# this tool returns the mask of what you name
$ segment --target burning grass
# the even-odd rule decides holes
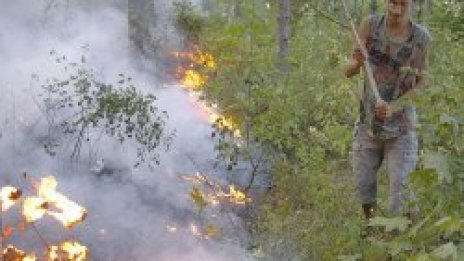
[[[214,181],[208,177],[197,172],[193,176],[183,177],[184,180],[193,184],[193,188],[190,194],[191,198],[197,205],[202,201],[204,205],[209,204],[213,206],[216,206],[222,203],[237,205],[244,205],[251,202],[251,198],[250,198],[242,191],[238,189],[233,185],[229,185],[227,189],[224,189],[219,183]]]
[[[56,191],[57,183],[56,179],[52,176],[48,176],[43,178],[33,186],[36,191],[37,195],[23,197],[21,190],[11,186],[7,186],[0,188],[1,206],[2,213],[7,211],[16,204],[21,204],[23,217],[26,224],[22,224],[22,230],[25,230],[27,226],[32,227],[43,244],[47,245],[47,249],[39,259],[35,253],[27,253],[13,245],[8,245],[2,252],[4,261],[33,261],[37,260],[52,261],[83,261],[88,260],[88,249],[76,241],[71,240],[60,243],[56,245],[50,245],[41,235],[33,223],[46,216],[49,216],[60,222],[61,225],[68,229],[72,228],[85,220],[87,213],[85,209],[62,194]],[[14,233],[15,229],[11,227],[6,227],[2,232],[2,242]],[[25,173],[24,177],[26,180],[27,176]]]
[[[204,96],[202,90],[207,83],[211,73],[212,75],[217,68],[217,64],[212,54],[206,53],[199,50],[198,46],[190,46],[190,51],[176,52],[171,53],[171,55],[176,61],[179,64],[173,74],[182,84],[188,91],[191,96],[197,98],[197,103],[201,108],[201,110],[207,114],[208,121],[219,131],[230,131],[235,138],[241,138],[240,128],[232,118],[218,112],[217,104],[208,104],[200,97]]]

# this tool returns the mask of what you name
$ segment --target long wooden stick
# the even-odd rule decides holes
[[[365,72],[366,72],[371,89],[375,97],[376,103],[380,103],[384,101],[383,100],[380,96],[379,94],[377,85],[374,78],[372,69],[370,64],[368,60],[369,55],[367,50],[365,46],[361,41],[351,16],[348,10],[345,0],[341,0],[347,17],[350,23],[352,31],[358,46],[360,49],[362,53],[365,58],[364,63]]]
[[[3,214],[1,208],[1,207],[3,203],[1,197],[0,199],[0,261],[4,261],[4,253],[3,255],[4,246],[3,223]]]

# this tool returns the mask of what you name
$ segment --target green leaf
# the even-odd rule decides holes
[[[451,217],[452,216],[448,216],[441,219],[435,223],[435,226],[439,227],[440,230],[451,233],[457,232],[461,230],[462,222],[459,218]]]
[[[458,257],[462,257],[460,258],[464,257],[464,242],[461,242],[458,246],[458,254],[457,252]]]
[[[411,172],[409,178],[410,182],[415,189],[425,190],[429,191],[428,190],[432,188],[438,184],[438,176],[437,172],[433,169],[429,168],[424,168],[426,169],[421,169]]]
[[[423,161],[423,167],[428,169],[432,169],[436,170],[439,176],[438,177],[440,182],[444,181],[448,183],[452,182],[452,176],[449,170],[446,157],[444,154],[438,153],[427,153],[423,155],[422,163]]]
[[[392,256],[396,256],[406,251],[411,251],[409,250],[413,249],[413,245],[408,241],[400,240],[402,241],[394,241],[390,243],[390,250],[389,252]]]
[[[435,261],[434,258],[433,258],[428,254],[423,253],[419,254],[411,258],[411,261]]]
[[[368,226],[380,226],[385,227],[385,232],[390,232],[394,230],[398,230],[402,232],[407,229],[408,225],[412,224],[411,223],[409,219],[402,217],[387,218],[383,217],[377,217],[370,219]]]
[[[444,113],[440,115],[440,123],[443,124],[450,124],[455,126],[459,123],[458,122],[456,118],[449,115],[445,113]]]
[[[431,256],[442,260],[456,260],[457,258],[457,249],[455,245],[451,242],[446,244],[445,244],[435,249],[431,254]]]
[[[357,255],[352,255],[348,256],[346,255],[338,256],[337,259],[339,261],[356,261],[361,260],[362,256],[359,254],[355,254]]]

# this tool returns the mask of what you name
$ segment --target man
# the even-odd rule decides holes
[[[369,54],[368,60],[371,66],[382,102],[376,103],[374,95],[365,76],[364,85],[364,92],[360,106],[360,119],[355,128],[355,134],[353,146],[353,168],[358,181],[359,193],[364,214],[367,219],[372,217],[376,208],[377,186],[377,173],[382,162],[386,159],[389,183],[389,197],[390,211],[394,214],[417,214],[417,209],[409,210],[404,209],[406,200],[412,199],[413,195],[407,191],[406,186],[408,175],[416,166],[418,158],[418,144],[415,129],[415,107],[411,105],[401,106],[417,89],[424,88],[427,65],[427,51],[430,37],[426,29],[419,25],[412,22],[410,17],[414,0],[385,0],[386,13],[380,16],[372,15],[362,21],[358,31],[361,42],[366,48]],[[346,76],[351,77],[359,73],[365,58],[356,46],[344,70]]]

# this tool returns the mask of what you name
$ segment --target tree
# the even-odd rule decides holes
[[[291,0],[279,0],[278,5],[279,10],[278,17],[278,29],[277,33],[278,51],[277,64],[280,70],[287,71],[288,69],[285,59],[288,57],[289,51],[289,43],[291,28]]]
[[[418,8],[418,19],[422,22],[420,23],[426,24],[429,17],[431,13],[431,9],[433,4],[433,1],[431,0],[421,0],[416,4],[420,5],[416,8]]]
[[[150,58],[154,58],[155,50],[156,49],[154,35],[152,31],[152,24],[155,19],[155,9],[153,0],[128,0],[128,28],[129,26],[128,35],[129,39],[131,48],[136,52]]]
[[[377,9],[377,1],[375,0],[371,0],[370,3],[370,13],[374,15],[375,13],[376,15]]]
[[[172,135],[165,132],[165,127],[168,117],[166,111],[159,110],[155,103],[157,98],[153,95],[141,93],[133,83],[132,78],[119,73],[117,83],[107,83],[98,78],[93,69],[86,64],[86,58],[82,56],[81,63],[69,62],[66,57],[57,54],[53,49],[50,54],[58,64],[63,64],[65,75],[61,78],[48,78],[42,82],[37,74],[32,78],[39,82],[44,91],[40,95],[43,99],[43,105],[41,109],[45,114],[51,129],[57,130],[71,140],[64,141],[51,141],[44,144],[45,151],[53,157],[57,152],[53,149],[63,143],[73,143],[71,159],[78,159],[83,144],[99,140],[98,138],[92,139],[92,133],[101,133],[96,136],[104,134],[120,142],[130,140],[135,144],[137,152],[137,159],[133,166],[137,166],[143,163],[149,166],[159,165],[159,148],[168,149]]]

